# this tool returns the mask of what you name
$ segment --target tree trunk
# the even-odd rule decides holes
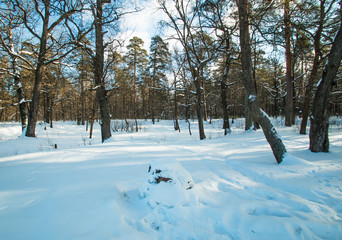
[[[201,86],[200,80],[197,76],[197,79],[194,81],[196,86],[196,100],[197,98],[196,105],[197,113],[199,132],[200,140],[202,140],[206,138],[204,131],[204,123],[203,108],[203,104]]]
[[[175,77],[174,78],[174,86],[175,90],[174,101],[174,119],[175,117],[174,127],[175,131],[180,131],[180,129],[178,121],[178,104],[177,100],[178,102],[177,95],[177,82],[175,73],[174,72]]]
[[[306,130],[308,119],[309,114],[310,110],[310,104],[312,97],[312,91],[315,80],[317,77],[318,73],[319,61],[318,62],[319,56],[317,55],[315,55],[314,61],[311,73],[309,77],[307,86],[306,87],[304,99],[304,103],[302,113],[302,120],[300,130],[300,134],[306,134]]]
[[[54,97],[51,97],[51,100],[49,110],[50,108],[49,114],[50,124],[50,128],[53,128],[53,109],[54,101]]]
[[[332,87],[336,84],[334,80],[341,62],[342,56],[342,20],[341,25],[335,38],[330,52],[328,58],[328,60],[323,71],[322,76],[317,88],[314,99],[313,106],[312,114],[310,118],[311,124],[309,137],[310,139],[310,150],[313,152],[329,152],[329,139],[328,135],[329,123],[329,103],[331,91]]]
[[[199,72],[199,76],[201,80],[200,81],[201,86],[200,90],[201,90],[200,92],[202,100],[201,102],[202,102],[201,104],[203,108],[202,111],[204,121],[208,121],[208,113],[206,97],[206,91],[204,81],[203,73],[203,69],[201,67],[201,70]]]
[[[278,80],[277,68],[277,64],[275,60],[274,62],[274,80],[273,85],[275,90],[274,99],[274,116],[277,117],[278,117],[278,108],[279,108],[278,104],[279,92],[279,88],[277,84]]]
[[[84,87],[84,74],[82,74],[81,77],[80,81],[81,85],[81,124],[84,125],[85,125],[86,115],[86,99]],[[82,71],[84,71],[83,69]]]
[[[151,111],[152,123],[155,124],[155,89],[156,85],[155,80],[156,82],[155,77],[156,65],[156,61],[154,58],[153,63],[153,73],[151,81],[152,87],[150,90],[151,92],[151,100],[152,102],[150,108],[151,106]]]
[[[26,128],[27,124],[27,104],[26,102],[22,84],[21,83],[20,74],[18,66],[17,58],[13,56],[12,59],[12,72],[14,75],[14,82],[16,90],[18,102],[20,116],[21,120],[22,130],[23,132]],[[10,28],[9,31],[9,40],[11,51],[14,52],[14,47],[12,30]]]
[[[104,45],[103,41],[102,20],[102,0],[97,0],[96,14],[95,19],[96,48],[96,53],[94,61],[95,77],[96,91],[96,95],[99,105],[100,109],[101,123],[101,132],[102,142],[103,142],[111,137],[110,121],[111,121],[109,112],[107,96],[107,92],[105,88],[104,77],[103,68],[104,70]]]
[[[228,75],[230,68],[230,56],[229,51],[230,47],[230,43],[227,31],[225,31],[225,35],[224,35],[226,39],[225,42],[225,49],[224,62],[225,60],[224,72],[221,81],[221,103],[223,114],[223,123],[224,135],[227,135],[231,130],[230,131],[229,116],[227,100],[227,86],[226,82],[228,77]]]
[[[38,118],[39,99],[40,93],[40,87],[42,79],[42,75],[44,64],[44,59],[41,57],[38,61],[37,69],[36,70],[35,81],[34,85],[32,98],[29,110],[28,118],[28,122],[26,134],[27,137],[35,137],[35,133],[36,125]]]
[[[221,80],[221,103],[223,114],[223,123],[224,135],[226,135],[231,132],[230,131],[229,117],[227,101],[227,87],[226,82],[225,80],[226,76],[225,74]]]
[[[293,86],[292,75],[293,77],[292,68],[292,62],[291,41],[291,32],[290,11],[290,0],[285,0],[284,7],[284,15],[285,41],[285,45],[286,67],[286,86],[287,92],[286,96],[285,117],[285,125],[287,126],[291,126],[292,124],[293,98]]]
[[[91,121],[90,132],[89,138],[91,139],[93,134],[93,127],[94,125],[96,112],[97,106],[95,99],[92,100],[93,103],[91,116],[91,120],[89,121]]]
[[[37,65],[35,73],[35,81],[33,90],[33,94],[29,110],[28,119],[28,124],[26,134],[27,137],[35,137],[35,133],[36,125],[38,118],[39,99],[40,93],[40,87],[42,80],[43,76],[43,72],[45,65],[45,57],[47,53],[47,42],[49,22],[50,12],[50,1],[48,0],[44,2],[45,8],[45,14],[43,24],[43,29],[42,34],[40,40],[40,45]]]
[[[253,80],[252,71],[251,49],[249,28],[248,7],[248,0],[237,0],[238,6],[240,25],[240,45],[241,49],[242,71],[242,79],[247,93],[248,99],[248,104],[249,104],[253,120],[261,125],[265,136],[272,149],[274,155],[278,163],[281,163],[286,153],[286,149],[280,137],[277,133],[266,113],[262,111],[258,104],[256,92],[256,88]]]
[[[134,90],[133,97],[133,117],[135,121],[135,124],[136,132],[138,132],[137,115],[137,91],[136,87],[137,79],[137,63],[136,56],[134,56],[134,68],[133,85],[133,92]]]
[[[50,98],[49,94],[51,93],[47,92],[44,94],[43,95],[43,99],[45,95],[44,104],[44,110],[45,108],[44,115],[44,119],[45,123],[50,123]]]
[[[18,100],[19,110],[21,120],[22,130],[23,131],[26,129],[27,125],[27,105],[24,94],[22,85],[21,84],[20,78],[17,74],[17,72],[16,67],[13,66],[14,73],[15,75],[14,79],[14,83],[16,87],[16,91]],[[14,61],[16,61],[15,58]]]
[[[248,98],[249,94],[248,96],[246,89],[244,92],[244,107],[245,123],[245,129],[246,131],[251,129],[251,126],[252,128],[253,123],[250,107],[248,102]]]
[[[320,63],[320,59],[321,47],[320,41],[323,29],[324,19],[325,13],[324,8],[324,4],[321,0],[320,11],[320,20],[319,25],[314,37],[314,47],[315,53],[312,70],[310,75],[308,81],[305,92],[303,109],[301,126],[300,130],[300,134],[306,134],[306,130],[308,118],[310,111],[310,103],[312,99],[312,91],[314,83],[318,76],[318,71]]]

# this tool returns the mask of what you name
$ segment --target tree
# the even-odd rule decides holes
[[[94,73],[93,64],[93,60],[85,50],[81,48],[78,48],[68,57],[69,66],[72,61],[72,65],[76,67],[71,72],[72,75],[69,77],[74,80],[74,84],[80,98],[80,106],[77,111],[78,115],[77,122],[79,124],[85,125],[87,120],[89,120],[90,115],[88,109],[89,105],[88,104],[89,96],[91,91],[94,87],[93,85]],[[90,47],[90,42],[85,40],[85,44]]]
[[[148,56],[147,51],[143,48],[143,44],[144,44],[143,40],[138,37],[134,37],[129,41],[129,45],[127,45],[128,52],[125,56],[128,67],[129,68],[132,81],[133,93],[132,97],[133,107],[133,118],[135,119],[136,127],[136,131],[138,131],[137,116],[137,85],[139,78],[143,75],[146,70],[148,61]]]
[[[14,31],[20,27],[21,23],[20,17],[10,10],[10,3],[4,3],[6,7],[5,9],[1,9],[0,18],[0,27],[1,31],[0,38],[0,45],[3,50],[8,54],[11,60],[11,65],[8,69],[2,68],[1,70],[6,72],[10,74],[13,78],[13,85],[16,90],[16,94],[17,96],[20,116],[22,127],[22,131],[26,130],[27,122],[27,101],[25,98],[25,93],[21,79],[20,72],[23,67],[20,61],[27,65],[27,68],[32,68],[31,63],[24,58],[18,49],[20,45],[19,45],[18,41],[13,40],[19,36],[14,36]]]
[[[111,55],[112,53],[115,40],[113,36],[118,31],[118,22],[120,18],[124,13],[121,12],[122,8],[120,1],[98,0],[86,1],[84,7],[88,11],[84,11],[80,16],[75,16],[78,18],[68,18],[66,22],[66,26],[69,31],[73,44],[87,53],[91,57],[93,65],[95,86],[96,96],[100,110],[101,124],[101,137],[103,142],[111,137],[111,129],[110,127],[111,119],[108,102],[108,95],[113,89],[110,83],[108,71],[116,58],[107,58],[106,55]],[[109,33],[113,33],[107,39],[104,35]],[[92,39],[95,34],[95,41],[91,41]],[[91,42],[92,46],[89,46],[89,42]]]
[[[167,15],[170,21],[168,25],[176,31],[176,38],[181,44],[184,50],[186,60],[196,92],[196,109],[198,122],[200,141],[206,138],[204,130],[204,114],[203,107],[204,109],[203,85],[204,75],[203,77],[204,69],[208,63],[214,59],[216,53],[214,49],[215,44],[208,45],[208,36],[201,25],[200,8],[200,3],[197,1],[193,2],[189,1],[173,0],[174,7],[175,11],[171,11],[171,8],[167,5],[165,0],[158,0],[160,7]]]
[[[285,46],[286,68],[286,85],[287,93],[286,97],[285,116],[285,125],[287,126],[291,126],[292,124],[293,98],[293,62],[292,58],[291,41],[291,36],[292,34],[291,29],[290,8],[290,0],[285,0],[284,3],[284,32]]]
[[[95,56],[93,57],[94,63],[94,75],[95,81],[96,95],[99,105],[100,109],[101,121],[101,137],[103,142],[111,137],[111,132],[110,123],[111,121],[108,106],[107,96],[107,92],[104,79],[105,75],[104,70],[104,57],[105,59],[104,53],[105,49],[104,40],[103,26],[104,22],[103,15],[103,5],[108,1],[97,0],[96,4],[92,5],[92,9],[93,15],[95,19],[94,21],[95,29],[95,45],[96,43],[95,52]]]
[[[335,80],[338,69],[339,69],[342,57],[342,19],[341,21],[339,29],[336,35],[331,49],[328,58],[328,60],[324,68],[321,79],[316,90],[313,105],[312,115],[311,113],[310,120],[311,124],[309,138],[310,136],[310,150],[313,152],[329,152],[329,138],[328,134],[329,126],[329,103],[332,87],[336,85]],[[342,16],[342,6],[341,4],[340,15],[340,20]]]
[[[232,38],[233,34],[236,30],[237,24],[230,26],[225,22],[225,18],[228,16],[233,19],[233,17],[228,15],[229,4],[229,1],[225,0],[214,0],[212,1],[204,1],[201,7],[204,20],[214,31],[217,38],[219,38],[221,43],[218,49],[219,58],[220,62],[220,75],[218,79],[220,87],[221,104],[223,121],[223,127],[225,135],[230,132],[229,117],[229,112],[227,98],[228,86],[231,84],[228,84],[228,76],[231,69],[232,62],[234,59],[235,50],[234,50]]]
[[[156,111],[158,107],[156,105],[156,100],[162,102],[163,98],[160,93],[167,88],[167,79],[166,72],[170,69],[171,63],[171,55],[168,49],[168,45],[161,37],[157,35],[152,38],[150,48],[149,66],[151,77],[151,83],[149,87],[151,100],[150,108],[150,112],[152,119],[153,124],[155,123]]]
[[[131,95],[130,90],[130,78],[128,68],[126,64],[125,60],[123,56],[117,52],[114,52],[110,57],[114,59],[111,67],[114,74],[115,84],[118,90],[111,96],[110,101],[115,104],[116,114],[116,118],[125,118],[123,119],[129,118],[129,109],[131,108],[130,104],[129,99]]]
[[[307,30],[308,28],[307,25],[303,25],[299,26],[302,30],[306,32],[313,40],[314,52],[314,57],[312,65],[311,70],[305,90],[304,101],[302,109],[302,119],[300,131],[301,134],[306,134],[306,130],[308,118],[310,111],[310,105],[312,98],[313,86],[319,75],[319,70],[322,60],[322,35],[324,35],[324,29],[329,29],[329,25],[334,25],[328,19],[332,17],[328,15],[332,13],[333,6],[337,2],[334,0],[330,1],[321,0],[319,7],[314,6],[316,5],[311,5],[310,11],[314,13],[313,18],[315,19],[313,22],[316,29],[314,34]],[[311,18],[307,20],[312,24],[312,20]],[[317,7],[318,10],[314,11]],[[312,28],[309,24],[310,28]]]
[[[63,42],[64,34],[59,34],[58,38],[55,31],[62,22],[76,12],[82,10],[82,4],[78,1],[64,1],[50,0],[42,1],[34,0],[32,4],[27,4],[27,2],[23,0],[15,0],[12,3],[13,8],[17,12],[20,17],[27,32],[32,35],[35,40],[39,42],[39,47],[38,56],[35,67],[35,79],[32,97],[29,110],[28,119],[28,123],[26,133],[26,137],[35,137],[35,133],[36,123],[38,119],[39,100],[40,94],[40,89],[43,77],[44,68],[48,65],[55,62],[64,57],[72,51],[72,49],[68,48],[68,43]],[[50,51],[54,51],[50,59],[47,58]],[[39,31],[36,26],[42,26]]]
[[[266,113],[262,111],[259,106],[257,97],[256,92],[256,88],[253,79],[252,71],[251,48],[249,28],[249,19],[248,0],[237,0],[237,4],[239,13],[240,37],[241,56],[242,66],[242,73],[241,77],[248,96],[248,102],[251,112],[253,120],[259,123],[262,128],[266,138],[272,149],[274,155],[278,163],[281,163],[284,158],[287,151],[285,146],[276,131]]]

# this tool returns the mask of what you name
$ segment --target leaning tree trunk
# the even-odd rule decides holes
[[[335,38],[330,52],[328,58],[328,60],[323,71],[321,79],[316,91],[314,99],[312,113],[310,119],[311,124],[309,138],[310,136],[310,150],[313,152],[329,152],[329,139],[328,135],[329,123],[329,103],[332,86],[337,83],[334,82],[335,78],[342,59],[342,20],[341,25]]]
[[[97,0],[96,15],[95,25],[96,41],[96,53],[94,61],[95,78],[96,90],[96,95],[99,105],[100,109],[101,123],[101,132],[102,142],[103,142],[111,137],[111,133],[110,124],[111,121],[109,111],[107,96],[107,92],[105,88],[104,77],[104,71],[103,73],[104,65],[104,45],[103,41],[102,20],[102,0]]]
[[[242,77],[243,83],[247,93],[248,99],[248,104],[249,104],[253,120],[259,123],[263,130],[265,136],[272,149],[274,155],[278,163],[281,163],[286,153],[286,149],[280,137],[277,133],[266,113],[261,110],[258,103],[256,92],[256,88],[253,80],[252,71],[251,48],[249,30],[248,7],[248,0],[237,0],[238,6],[240,25],[240,45],[241,49],[242,71]]]

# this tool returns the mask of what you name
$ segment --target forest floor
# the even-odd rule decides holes
[[[99,124],[95,124],[94,138],[90,139],[84,127],[72,122],[56,122],[52,129],[44,124],[37,124],[37,138],[20,137],[20,123],[0,123],[0,239],[48,239],[52,240],[79,239],[222,239],[342,239],[342,118],[333,118],[330,133],[330,153],[312,153],[308,150],[309,142],[308,135],[299,135],[298,125],[284,128],[283,119],[272,119],[289,152],[283,162],[278,165],[261,130],[244,132],[243,119],[237,119],[232,126],[232,133],[224,137],[221,120],[213,120],[211,124],[205,122],[206,140],[199,141],[196,121],[191,123],[192,135],[189,135],[187,122],[180,120],[181,132],[173,131],[173,121],[160,121],[153,125],[150,121],[140,120],[140,132],[121,132],[121,121],[112,122],[117,130],[109,141],[101,144]],[[148,173],[150,163],[165,171],[165,176],[173,180],[156,184],[151,183],[152,171]],[[192,182],[191,189],[184,188],[183,178]]]

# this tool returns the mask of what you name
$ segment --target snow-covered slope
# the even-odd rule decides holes
[[[311,153],[308,149],[308,136],[299,135],[296,127],[284,128],[280,119],[274,121],[286,145],[289,154],[282,164],[277,164],[261,130],[244,132],[242,120],[237,120],[232,128],[232,134],[223,137],[220,120],[206,125],[207,140],[199,141],[196,123],[192,123],[192,137],[188,132],[186,122],[181,122],[181,132],[174,132],[172,121],[162,121],[153,125],[148,121],[141,121],[141,131],[137,133],[114,132],[111,140],[101,144],[99,126],[95,126],[94,139],[89,139],[85,127],[69,122],[57,122],[52,130],[42,125],[37,125],[37,138],[17,138],[20,134],[20,124],[0,124],[0,239],[179,239],[342,239],[342,125],[334,126],[330,134],[331,153]],[[162,167],[171,166],[170,174],[183,171],[194,184],[191,188],[182,188],[175,182],[161,182],[151,190],[146,184],[151,177],[148,172],[151,161],[154,165],[166,162]]]

